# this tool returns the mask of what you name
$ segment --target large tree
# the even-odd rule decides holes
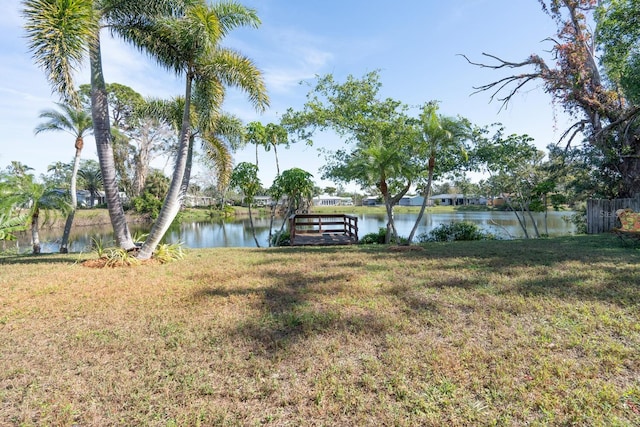
[[[25,27],[35,62],[43,68],[54,92],[58,93],[64,101],[72,104],[78,102],[73,73],[88,56],[90,65],[91,102],[94,133],[109,213],[117,244],[124,249],[131,249],[135,247],[128,228],[117,183],[113,149],[111,142],[111,130],[106,87],[102,64],[101,47],[101,28],[109,28],[112,33],[120,34],[134,26],[138,26],[158,16],[166,16],[176,13],[180,14],[185,2],[190,4],[190,0],[148,0],[143,2],[135,0],[23,0],[23,14],[26,20]]]
[[[255,200],[255,197],[261,189],[261,183],[257,175],[258,169],[256,165],[246,162],[242,162],[233,169],[230,182],[230,186],[238,189],[243,194],[243,201],[247,204],[251,229],[256,246],[260,248],[260,245],[256,235],[252,212],[252,207]]]
[[[496,69],[527,69],[475,89],[492,92],[491,99],[497,99],[506,107],[510,100],[530,82],[542,82],[545,91],[576,121],[565,132],[562,138],[569,146],[577,135],[584,135],[589,144],[598,150],[603,160],[600,164],[602,175],[609,178],[612,196],[629,196],[640,191],[640,108],[634,90],[638,88],[640,64],[637,52],[640,45],[638,34],[638,5],[637,0],[538,0],[544,11],[557,23],[558,31],[555,37],[547,39],[551,46],[552,62],[535,53],[522,61],[510,61],[491,54],[483,54],[491,60],[487,63],[468,61],[477,66]],[[591,30],[594,16],[597,24],[596,31]],[[597,53],[602,53],[604,62],[600,64]]]
[[[345,139],[348,148],[327,153],[327,163],[323,168],[323,177],[339,182],[356,182],[363,188],[376,187],[384,199],[387,215],[387,238],[398,238],[393,217],[393,208],[409,190],[417,173],[415,158],[415,145],[418,141],[414,120],[407,116],[408,107],[400,102],[392,99],[380,99],[378,93],[381,86],[377,72],[372,72],[359,79],[349,76],[344,83],[339,83],[330,75],[318,78],[316,84],[309,93],[302,111],[297,112],[290,110],[284,115],[282,123],[301,139],[309,142],[315,130],[332,130]]]
[[[200,111],[220,112],[226,86],[232,85],[245,91],[253,105],[259,110],[263,110],[268,104],[265,86],[260,72],[250,59],[233,50],[221,46],[222,39],[233,29],[244,26],[257,26],[260,21],[253,10],[234,2],[221,3],[209,6],[203,1],[189,6],[177,19],[159,19],[126,28],[124,32],[125,38],[146,49],[163,66],[185,77],[184,107],[176,159],[170,188],[159,215],[137,256],[142,259],[149,259],[179,211],[185,191],[184,180],[192,139],[191,105],[192,97],[196,92]]]
[[[77,207],[77,179],[80,162],[81,153],[84,146],[84,137],[90,133],[92,129],[92,122],[91,115],[83,109],[66,104],[58,103],[58,110],[52,109],[46,110],[40,113],[39,117],[47,120],[36,126],[35,131],[36,134],[53,131],[60,132],[66,132],[70,134],[74,137],[74,144],[75,152],[72,170],[70,180],[70,192],[71,208],[66,219],[59,251],[62,253],[68,253],[68,241],[75,214]]]

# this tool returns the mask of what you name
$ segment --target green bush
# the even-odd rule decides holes
[[[134,211],[141,214],[149,214],[152,219],[156,219],[158,216],[163,203],[164,202],[153,195],[149,192],[145,191],[140,197],[136,197],[131,200]]]
[[[466,221],[461,222],[453,222],[449,224],[442,224],[429,232],[418,236],[418,241],[423,242],[467,241],[488,239],[490,236],[482,232],[476,224]]]
[[[284,231],[286,232],[278,233],[276,232],[272,237],[272,246],[278,247],[279,246],[289,246],[291,245],[290,234],[288,231]]]
[[[360,238],[358,244],[384,244],[386,236],[386,228],[380,228],[377,233],[369,233]]]

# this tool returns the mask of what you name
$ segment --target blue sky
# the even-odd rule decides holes
[[[300,108],[308,91],[301,81],[313,81],[314,76],[331,73],[341,82],[350,74],[359,77],[370,71],[379,70],[382,84],[381,96],[394,98],[410,105],[419,105],[431,100],[440,100],[440,112],[447,115],[462,115],[479,126],[501,121],[508,133],[529,134],[541,149],[557,141],[569,121],[558,108],[553,108],[550,97],[539,87],[531,84],[501,112],[499,103],[489,103],[489,93],[472,95],[473,87],[495,80],[505,74],[472,66],[456,54],[465,54],[474,60],[481,60],[482,51],[519,62],[533,52],[543,54],[551,47],[544,39],[555,34],[554,22],[541,11],[538,0],[455,0],[445,1],[423,0],[323,0],[294,1],[288,0],[244,0],[243,4],[256,9],[262,21],[260,28],[239,30],[228,37],[225,44],[239,50],[253,59],[264,74],[271,99],[271,108],[264,114],[255,114],[242,93],[230,91],[224,109],[246,121],[277,122],[288,107]],[[52,94],[42,71],[35,66],[26,46],[19,0],[5,0],[0,22],[0,147],[0,169],[16,160],[33,167],[38,174],[45,172],[48,165],[57,161],[70,162],[74,153],[73,138],[65,134],[34,134],[33,129],[40,121],[38,115],[41,110],[53,108],[58,98]],[[103,58],[106,81],[128,85],[144,96],[168,98],[183,93],[182,81],[158,67],[141,54],[118,41],[105,36],[103,40]],[[321,180],[318,169],[324,161],[317,148],[337,149],[344,143],[329,134],[316,136],[314,147],[296,143],[289,150],[279,149],[280,170],[299,166],[313,174],[319,186],[333,185]],[[260,153],[260,177],[264,186],[270,186],[275,176],[274,152]],[[255,161],[255,148],[249,147],[235,154],[235,162]],[[86,140],[83,158],[96,158],[93,138]],[[88,83],[88,65],[77,76],[77,84]],[[198,173],[203,178],[206,170]]]

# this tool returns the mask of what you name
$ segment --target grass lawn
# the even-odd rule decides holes
[[[82,266],[77,255],[0,256],[0,425],[108,426],[115,425],[187,426],[196,425],[422,425],[445,426],[492,425],[640,425],[640,250],[622,247],[614,237],[602,235],[526,241],[500,241],[430,244],[422,250],[401,251],[379,246],[251,249],[206,249],[189,251],[186,260],[164,265],[95,269]]]

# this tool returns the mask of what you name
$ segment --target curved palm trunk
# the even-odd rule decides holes
[[[260,245],[256,236],[256,233],[253,221],[252,214],[251,203],[249,203],[248,206],[248,210],[250,222],[250,224],[253,236],[255,242],[257,247],[260,248]]]
[[[428,182],[424,194],[424,198],[420,210],[413,227],[408,238],[408,244],[411,244],[424,214],[428,200],[431,190],[432,183],[434,170],[433,166],[435,159],[431,158],[429,163]]]
[[[279,162],[278,157],[276,144],[275,143],[273,144],[275,157],[277,173],[278,177],[280,175]]]
[[[65,224],[61,243],[59,251],[61,253],[68,253],[68,245],[69,237],[77,207],[77,176],[79,167],[81,148],[76,148],[76,152],[72,171],[70,187],[71,205],[71,210],[68,215]]]
[[[136,248],[128,228],[122,202],[119,196],[113,149],[111,142],[110,124],[106,88],[102,67],[99,34],[98,30],[95,41],[90,48],[91,84],[91,99],[93,126],[97,152],[103,180],[103,184],[107,205],[116,243],[121,249],[130,250]]]
[[[187,157],[184,174],[182,181],[180,192],[183,199],[188,193],[189,183],[192,170],[193,157],[194,139],[195,139],[193,135],[189,139],[189,144]]]
[[[191,93],[192,79],[191,75],[187,75],[185,93],[185,103],[182,121],[180,140],[173,175],[169,189],[159,214],[148,236],[140,250],[137,256],[141,260],[150,259],[154,251],[164,235],[179,212],[182,202],[182,190],[189,151],[191,130],[189,117]]]

